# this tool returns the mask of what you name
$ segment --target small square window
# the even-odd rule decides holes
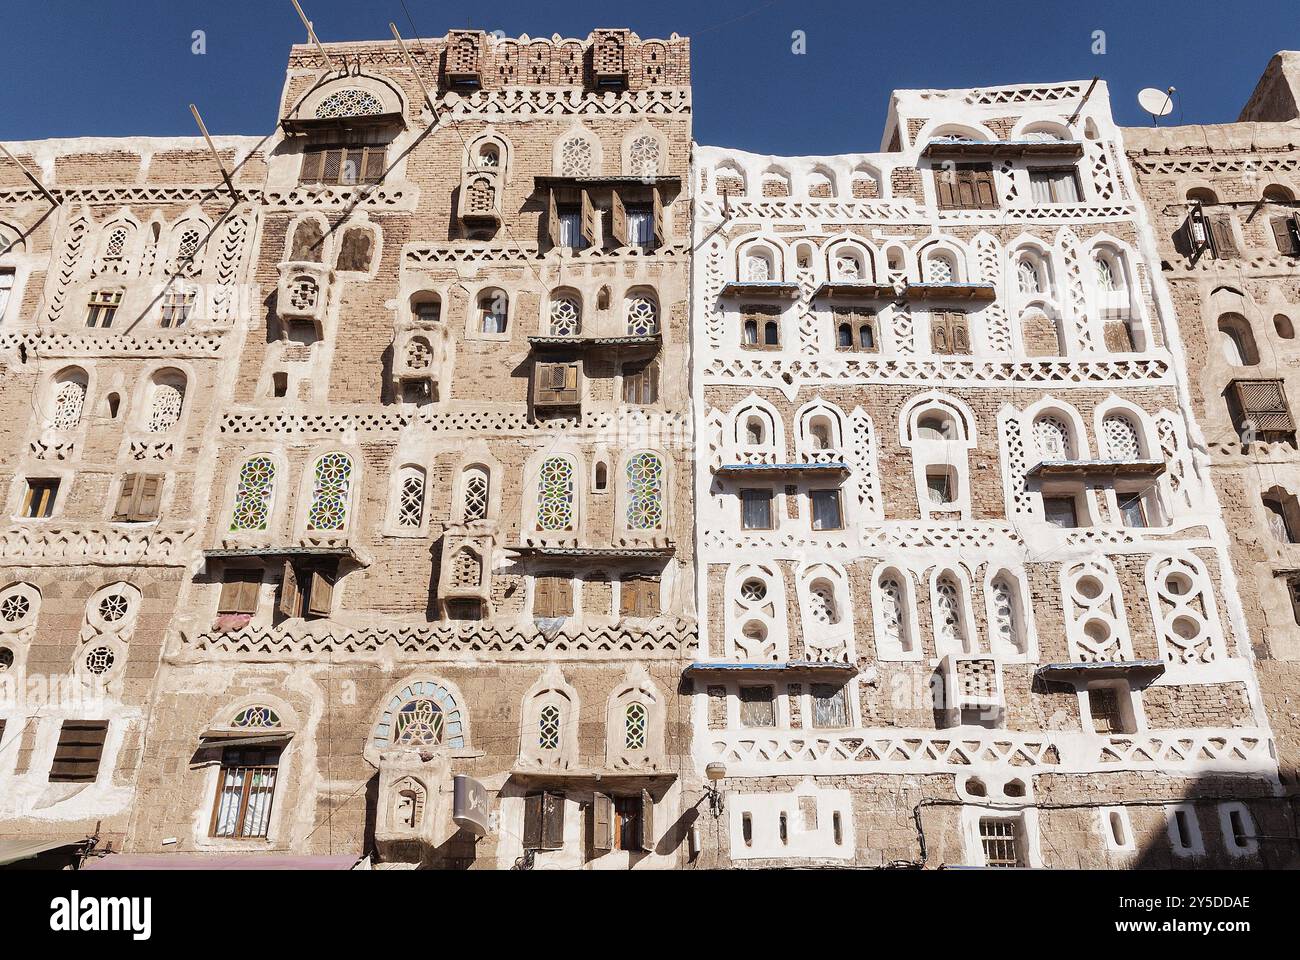
[[[950,471],[946,469],[932,469],[927,472],[926,478],[927,492],[931,504],[936,506],[949,505],[954,502],[952,476]]]
[[[813,726],[819,728],[843,728],[848,726],[848,709],[845,685],[813,683],[811,689],[813,716]]]
[[[1045,519],[1051,524],[1063,528],[1077,528],[1079,525],[1076,499],[1072,497],[1061,497],[1043,497]]]
[[[844,528],[841,508],[840,491],[833,489],[828,490],[814,490],[810,492],[810,496],[812,508],[812,529],[816,531],[837,530]]]
[[[48,518],[53,514],[60,483],[59,479],[32,478],[27,480],[27,488],[23,502],[21,515],[26,518]]]
[[[775,709],[775,701],[772,686],[743,686],[739,691],[741,725],[747,727],[772,727],[776,726]]]
[[[1150,525],[1144,496],[1141,492],[1117,492],[1117,498],[1120,516],[1125,527],[1136,528],[1143,528]]]
[[[121,303],[123,295],[121,291],[96,291],[91,297],[89,302],[86,325],[90,328],[106,329],[111,327],[117,311]]]
[[[1038,204],[1079,203],[1080,195],[1077,177],[1073,167],[1063,169],[1051,169],[1029,170],[1032,200]]]
[[[1023,851],[1024,842],[1021,833],[1019,821],[1007,818],[984,817],[979,820],[979,833],[986,867],[1011,868],[1026,866]]]
[[[1087,692],[1088,703],[1093,729],[1099,735],[1114,735],[1134,732],[1133,726],[1128,719],[1128,712],[1122,698],[1124,691],[1112,686],[1090,688]]]
[[[741,491],[742,507],[742,528],[748,530],[773,530],[772,500],[773,496],[771,489],[746,489]]]
[[[172,328],[179,327],[185,324],[192,314],[196,298],[195,293],[188,291],[169,291],[163,296],[160,325],[165,328]]]

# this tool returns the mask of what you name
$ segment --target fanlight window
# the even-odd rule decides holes
[[[631,458],[627,467],[628,500],[627,523],[630,529],[645,530],[662,529],[664,522],[663,495],[663,464],[661,459],[653,453],[642,453]]]
[[[1036,264],[1029,257],[1022,257],[1017,264],[1017,276],[1020,293],[1027,295],[1038,294],[1043,292],[1041,276]]]
[[[1073,455],[1069,429],[1063,421],[1053,416],[1042,416],[1035,421],[1033,431],[1034,440],[1040,456],[1043,460],[1070,460]]]
[[[543,463],[539,477],[537,522],[539,529],[546,531],[572,531],[574,524],[574,468],[570,461],[561,457],[551,457]]]
[[[435,701],[421,698],[409,701],[399,709],[394,719],[394,731],[393,742],[397,744],[420,746],[430,746],[439,744],[443,738],[444,720],[442,709]]]
[[[230,529],[234,531],[246,530],[259,531],[267,529],[271,507],[275,474],[275,464],[269,456],[257,456],[245,461],[240,471]]]
[[[270,708],[263,705],[254,705],[241,710],[233,719],[230,724],[232,728],[275,728],[281,725],[280,717]]]
[[[351,458],[340,452],[325,454],[316,463],[313,495],[308,514],[308,530],[342,530],[346,526],[352,466]]]
[[[833,589],[830,584],[820,579],[812,585],[809,591],[809,604],[811,617],[815,623],[822,625],[833,625],[839,622],[839,618]]]
[[[633,702],[626,707],[625,714],[625,749],[634,750],[644,749],[646,744],[648,716],[647,708],[641,702]]]
[[[104,259],[109,260],[120,260],[123,256],[129,233],[125,227],[117,227],[109,235],[105,246]]]
[[[317,119],[323,119],[378,115],[384,113],[383,105],[374,95],[362,89],[349,88],[336,91],[324,98],[316,108],[315,115]]]
[[[745,279],[749,281],[764,282],[772,279],[773,272],[771,259],[767,254],[760,252],[753,252],[746,257],[745,272]]]
[[[1137,431],[1129,417],[1117,414],[1105,416],[1103,423],[1103,430],[1108,458],[1118,460],[1133,460],[1141,457],[1141,445]]]

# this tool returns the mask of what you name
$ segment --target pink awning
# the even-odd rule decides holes
[[[328,855],[300,855],[276,853],[204,854],[188,853],[169,854],[112,854],[99,858],[88,859],[83,866],[83,870],[351,870],[361,858],[354,854]]]

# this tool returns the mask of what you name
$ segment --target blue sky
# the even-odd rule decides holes
[[[1108,82],[1121,124],[1150,123],[1134,102],[1140,87],[1176,85],[1181,97],[1170,120],[1192,123],[1234,121],[1270,56],[1279,49],[1300,47],[1300,0],[1183,0],[1176,4],[1144,0],[925,2],[802,0],[639,0],[633,3],[604,0],[404,0],[420,33],[429,37],[466,24],[510,34],[585,36],[593,26],[630,26],[645,38],[677,32],[692,36],[697,141],[777,154],[876,151],[891,89],[903,87],[960,87],[1101,77]],[[306,37],[289,0],[120,0],[110,3],[63,0],[11,0],[0,36],[0,140],[86,135],[194,135],[186,104],[196,101],[213,133],[263,134],[274,122],[288,46]],[[388,38],[388,20],[412,34],[401,0],[302,0],[323,41]],[[205,30],[207,54],[191,54],[191,33]],[[792,54],[792,33],[799,29],[806,35],[806,54]],[[1091,53],[1096,30],[1105,31],[1106,55]]]

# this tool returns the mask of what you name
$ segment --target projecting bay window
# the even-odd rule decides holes
[[[227,747],[223,749],[209,835],[216,838],[238,839],[265,838],[268,833],[282,746],[263,747]]]
[[[1230,409],[1243,442],[1291,440],[1295,439],[1295,424],[1286,395],[1283,380],[1236,379],[1231,381],[1226,392]]]
[[[571,407],[580,405],[581,394],[579,364],[576,360],[568,362],[539,362],[534,367],[534,406],[538,408],[557,407]]]
[[[1078,203],[1081,199],[1077,174],[1074,167],[1062,168],[1037,168],[1028,170],[1032,200],[1034,204],[1051,204]]]

